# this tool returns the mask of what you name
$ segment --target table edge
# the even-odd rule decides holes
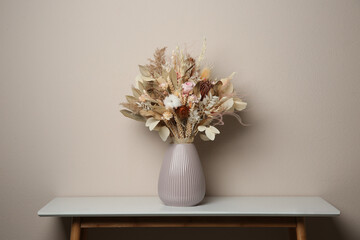
[[[175,213],[128,213],[124,214],[120,213],[102,214],[60,214],[55,212],[43,213],[42,210],[49,204],[53,201],[57,199],[68,198],[125,198],[129,197],[148,198],[155,198],[158,196],[95,196],[90,196],[86,197],[56,197],[51,200],[38,211],[37,214],[40,217],[173,217],[196,217],[201,216],[208,217],[212,216],[245,217],[333,217],[340,216],[341,211],[328,202],[322,198],[318,196],[207,196],[204,198],[248,198],[256,197],[263,198],[272,198],[276,197],[281,198],[316,198],[320,199],[333,208],[333,212],[329,213],[320,213],[313,214],[309,213],[299,214],[286,213],[288,214],[274,213],[263,213],[259,214],[255,213],[250,214],[242,213],[241,214],[235,213]]]

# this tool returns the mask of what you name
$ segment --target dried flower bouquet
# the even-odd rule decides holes
[[[120,105],[127,108],[120,111],[125,116],[140,121],[144,121],[146,126],[152,131],[158,131],[160,136],[163,141],[167,140],[169,136],[177,143],[189,143],[193,142],[195,136],[200,132],[200,138],[205,141],[211,140],[215,140],[215,135],[221,133],[214,126],[223,124],[223,115],[230,114],[234,116],[241,122],[240,118],[236,111],[241,111],[245,109],[247,104],[235,95],[231,81],[235,73],[231,74],[229,77],[218,80],[211,78],[211,71],[209,67],[202,67],[201,64],[204,58],[206,47],[205,40],[203,46],[200,56],[196,60],[184,51],[178,48],[172,52],[171,58],[167,58],[165,54],[166,48],[159,49],[155,50],[154,59],[149,59],[150,63],[144,66],[139,65],[140,74],[137,79],[137,86],[132,88],[133,96],[126,96],[127,102]]]

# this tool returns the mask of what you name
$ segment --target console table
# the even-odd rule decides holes
[[[306,234],[304,221],[306,217],[331,217],[340,215],[340,211],[320,197],[206,197],[200,205],[192,207],[171,207],[163,205],[158,197],[68,197],[64,198],[56,198],[51,201],[38,212],[38,215],[42,217],[72,217],[71,233],[70,240],[77,240],[84,239],[84,231],[88,228],[113,228],[136,227],[284,227],[289,229],[290,239],[306,240]]]

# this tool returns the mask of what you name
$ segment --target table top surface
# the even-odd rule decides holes
[[[177,207],[165,206],[158,197],[149,197],[67,197],[55,198],[42,208],[38,213],[39,216],[76,217],[108,217],[131,216],[273,216],[336,216],[340,215],[340,211],[320,197],[206,197],[199,205],[191,207]]]

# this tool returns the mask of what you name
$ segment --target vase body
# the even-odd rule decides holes
[[[196,149],[194,143],[182,143],[180,144],[171,144],[165,155],[160,172],[158,186],[158,193],[160,198],[165,205],[172,206],[192,206],[196,205],[202,201],[205,195],[206,186],[205,185],[205,179],[201,163]]]

